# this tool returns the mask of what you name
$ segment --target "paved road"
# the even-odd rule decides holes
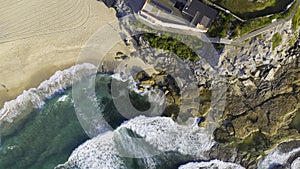
[[[297,3],[295,7],[293,12],[292,12],[290,16],[284,19],[276,21],[269,25],[260,29],[254,31],[234,40],[235,42],[239,43],[245,41],[245,40],[256,36],[269,30],[270,29],[271,29],[286,22],[291,20],[294,16],[298,8],[299,8],[300,0],[298,0],[294,3]]]

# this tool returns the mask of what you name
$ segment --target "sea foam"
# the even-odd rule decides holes
[[[54,96],[57,92],[61,92],[65,89],[69,87],[75,82],[79,81],[83,77],[91,75],[96,73],[97,67],[91,64],[84,64],[76,65],[62,71],[57,71],[50,79],[43,82],[36,88],[32,88],[28,90],[26,90],[14,100],[5,103],[3,108],[0,111],[0,135],[6,135],[12,133],[18,126],[21,123],[27,118],[32,111],[41,107],[45,104],[45,100]]]
[[[162,160],[169,159],[173,159],[175,154],[182,156],[188,157],[188,159],[182,157],[180,160],[184,159],[186,163],[193,160],[209,160],[208,152],[215,143],[211,138],[211,134],[207,133],[205,129],[197,127],[185,126],[180,125],[174,122],[170,118],[164,117],[151,117],[139,116],[124,123],[114,131],[95,137],[79,146],[71,155],[66,163],[58,166],[57,168],[73,167],[75,166],[81,168],[129,168],[123,158],[142,159],[144,166],[139,166],[146,168],[154,168],[162,164]],[[163,159],[159,157],[163,155]]]
[[[284,142],[275,148],[267,155],[258,162],[257,167],[260,168],[271,168],[277,166],[277,165],[288,166],[292,164],[292,166],[295,166],[295,164],[299,163],[299,159],[293,159],[300,154],[300,149],[299,145],[295,144],[294,146],[292,142]]]
[[[199,162],[191,162],[180,166],[179,169],[188,169],[205,168],[210,168],[227,169],[245,169],[245,168],[237,164],[229,162],[225,162],[215,159],[215,160]]]

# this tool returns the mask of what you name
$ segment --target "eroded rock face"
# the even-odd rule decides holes
[[[163,116],[171,117],[175,120],[177,117],[179,113],[180,97],[180,91],[174,78],[168,74],[163,72],[161,72],[157,74],[152,74],[150,77],[145,71],[141,71],[134,78],[138,85],[137,85],[140,91],[149,90],[155,90],[153,89],[160,90],[163,94],[163,95],[166,99],[166,105],[165,109],[163,113]]]
[[[256,168],[257,160],[261,157],[266,155],[266,151],[279,143],[286,140],[299,138],[299,133],[295,130],[290,128],[289,126],[295,115],[299,110],[300,84],[300,74],[299,57],[293,57],[300,52],[299,43],[298,41],[294,47],[287,51],[288,57],[286,62],[280,65],[278,69],[275,71],[273,80],[255,78],[252,76],[235,79],[231,77],[231,82],[228,86],[226,101],[226,107],[222,118],[223,124],[215,131],[215,139],[220,140],[219,144],[215,150],[212,150],[212,157],[226,160],[230,160],[230,155],[220,155],[223,149],[224,151],[233,153],[237,152],[237,155],[231,161],[238,163],[247,168]],[[234,135],[228,130],[228,126],[224,125],[224,122],[234,128]],[[265,70],[261,68],[261,72],[271,70],[269,67],[265,66]]]
[[[245,79],[239,79],[233,84],[229,86],[228,91],[227,102],[223,117],[225,119],[231,120],[236,130],[236,137],[245,138],[250,132],[258,130],[267,135],[274,135],[279,128],[286,126],[291,122],[290,120],[291,114],[295,113],[299,107],[300,85],[299,81],[300,75],[299,58],[296,58],[290,63],[281,67],[276,73],[274,80],[270,81],[263,80],[254,80],[250,81],[256,86],[245,86],[243,83]],[[250,78],[245,80],[251,80]]]
[[[258,167],[285,167],[286,165],[295,166],[299,163],[299,158],[289,158],[272,166],[268,160],[275,155],[281,154],[287,154],[295,149],[294,143],[285,143],[284,146],[280,146],[267,155],[267,151],[278,144],[289,139],[297,139],[300,135],[294,130],[290,130],[289,125],[299,107],[300,85],[300,74],[299,57],[300,51],[299,40],[289,51],[289,40],[293,38],[300,38],[291,30],[291,20],[257,37],[251,39],[246,43],[245,47],[241,47],[226,46],[222,55],[220,56],[217,68],[226,75],[228,85],[224,88],[226,95],[226,100],[225,109],[221,113],[220,127],[214,132],[215,140],[219,142],[211,147],[205,155],[205,160],[216,159],[239,164],[246,168],[257,168],[257,163],[258,159],[266,156],[259,162]],[[212,73],[212,66],[203,60],[196,62],[186,62],[180,65],[173,60],[162,52],[148,49],[150,44],[139,38],[139,43],[143,49],[136,53],[136,57],[142,58],[145,63],[152,64],[156,64],[155,69],[164,69],[166,64],[177,68],[167,72],[177,78],[184,66],[188,65],[200,90],[196,95],[200,93],[200,108],[198,113],[194,113],[193,116],[206,116],[211,108],[212,83],[212,79],[217,77]],[[83,148],[95,145],[91,142],[87,142],[77,151],[75,151],[69,160],[65,165],[74,165],[81,162],[84,167],[86,157],[90,158],[91,154],[95,153],[92,148],[86,150]],[[116,8],[119,16],[123,16],[132,12],[126,2],[128,1],[117,1]],[[276,32],[282,34],[282,43],[276,47],[272,46],[272,38]],[[156,85],[152,78],[144,81],[145,85]],[[102,144],[100,140],[94,139],[96,145]],[[174,128],[174,125],[163,129],[167,131]],[[180,78],[177,82],[185,83],[184,78]],[[98,153],[100,159],[107,154]],[[82,156],[79,155],[79,151],[87,152]],[[172,146],[169,142],[165,142],[164,146]],[[186,144],[182,149],[192,146]],[[153,133],[157,134],[159,130],[155,130]],[[112,157],[119,160],[117,155]],[[150,136],[144,133],[145,138]],[[160,138],[160,134],[159,136],[150,138]],[[191,153],[196,151],[191,149]],[[294,147],[292,148],[286,148],[290,146]],[[180,130],[176,129],[175,133]],[[291,163],[289,159],[293,159]]]

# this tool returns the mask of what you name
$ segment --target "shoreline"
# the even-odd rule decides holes
[[[52,75],[49,79],[44,81],[40,83],[38,87],[25,90],[16,99],[9,101],[8,100],[0,110],[0,135],[7,135],[15,131],[15,130],[23,121],[27,119],[31,112],[42,107],[45,103],[45,101],[55,96],[58,92],[66,89],[72,86],[72,84],[78,82],[84,77],[92,75],[97,73],[97,67],[91,64],[79,64],[81,65],[76,65],[62,71],[56,71],[54,75]]]
[[[67,69],[76,64],[78,55],[88,40],[97,30],[116,18],[116,12],[112,9],[107,8],[104,3],[93,0],[84,1],[89,8],[83,8],[82,10],[88,9],[89,15],[87,21],[82,25],[76,28],[65,31],[59,32],[21,39],[5,43],[0,43],[0,88],[0,109],[4,107],[4,103],[15,99],[24,91],[29,89],[38,87],[42,82],[48,79],[58,71]],[[24,12],[21,8],[19,12]],[[31,10],[35,9],[33,6]],[[48,15],[46,12],[44,15]],[[3,41],[6,39],[0,39]]]

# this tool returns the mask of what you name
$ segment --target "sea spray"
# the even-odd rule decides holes
[[[210,168],[227,169],[245,169],[245,168],[237,164],[229,162],[225,162],[215,159],[215,160],[199,162],[191,162],[180,166],[178,169],[188,169],[205,168]]]
[[[260,168],[272,168],[276,166],[288,166],[292,164],[293,162],[297,163],[297,157],[299,157],[300,151],[300,140],[294,140],[290,141],[284,142],[280,144],[258,162],[257,167]]]
[[[110,131],[119,126],[123,121],[145,113],[149,116],[152,114],[145,112],[138,112],[134,114],[133,111],[128,111],[131,116],[126,116],[125,111],[129,106],[133,110],[137,109],[132,105],[136,105],[135,99],[137,99],[140,107],[146,107],[144,103],[150,101],[149,104],[162,106],[164,98],[160,98],[160,96],[154,94],[152,90],[141,92],[137,89],[136,83],[132,77],[125,78],[121,78],[120,74],[114,74],[110,76],[103,74],[99,74],[94,77],[83,78],[80,82],[73,85],[72,91],[76,113],[81,124],[83,128],[86,132],[91,138],[95,137],[100,134]],[[121,104],[126,106],[124,107],[117,107]],[[129,98],[131,93],[133,98]],[[104,105],[108,105],[109,109]],[[132,94],[133,91],[136,95]],[[121,103],[117,102],[120,101]]]
[[[132,165],[139,165],[135,168],[147,168],[150,162],[152,167],[153,166],[167,169],[179,166],[179,163],[186,163],[193,160],[209,160],[208,152],[215,143],[211,138],[211,135],[202,128],[192,128],[189,126],[183,126],[176,123],[169,118],[165,117],[150,117],[140,116],[128,121],[112,132],[94,138],[84,143],[74,151],[65,164],[59,166],[58,168],[70,167],[89,168],[133,168],[134,166],[129,166],[128,161],[133,160]],[[149,154],[142,154],[136,151],[142,151]],[[149,147],[153,149],[150,152]],[[140,154],[140,158],[136,156]]]
[[[87,141],[74,150],[72,154],[69,158],[67,163],[59,165],[54,169],[76,168],[97,168],[102,169],[106,168],[113,169],[126,169],[126,166],[121,157],[117,154],[117,150],[114,145],[113,136],[112,132],[108,132],[104,134]]]
[[[152,89],[141,91],[137,88],[137,83],[139,83],[134,80],[132,75],[125,76],[121,76],[120,74],[115,74],[112,78],[111,91],[114,103],[116,107],[119,111],[125,118],[130,119],[140,115],[151,116],[151,117],[156,116],[160,116],[162,115],[165,108],[166,100],[164,96],[163,98],[163,92],[157,89]],[[146,109],[142,111],[143,110],[140,110],[132,104],[130,97],[130,92],[134,92],[139,95],[142,96],[146,97],[148,102],[150,106]]]
[[[79,81],[83,77],[85,77],[96,73],[97,69],[93,64],[86,64],[77,65],[65,70],[61,71],[57,71],[50,79],[43,82],[36,88],[32,88],[24,92],[14,100],[5,103],[3,108],[0,111],[0,135],[6,135],[11,133],[15,131],[18,127],[29,115],[32,111],[44,105],[44,100],[53,96],[57,92],[65,89],[70,86],[75,82]]]

